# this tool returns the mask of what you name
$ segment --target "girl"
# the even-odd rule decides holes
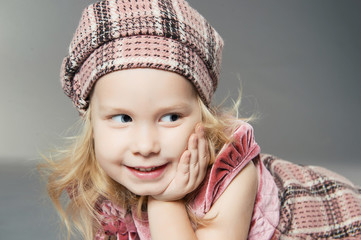
[[[83,131],[57,161],[48,160],[50,170],[48,191],[70,234],[73,223],[86,239],[265,239],[300,236],[316,236],[314,231],[298,231],[297,217],[291,217],[286,207],[292,206],[292,198],[287,184],[296,182],[292,169],[299,173],[297,166],[290,164],[288,172],[283,173],[285,163],[268,156],[260,155],[260,149],[254,139],[252,127],[229,113],[214,109],[210,104],[219,76],[223,41],[213,27],[184,0],[104,0],[93,4],[85,9],[69,49],[69,55],[64,59],[61,71],[61,80],[64,91],[72,100],[83,119]],[[360,233],[360,221],[361,204],[353,186],[346,182],[349,199],[343,206],[341,213],[350,206],[356,209],[347,225],[342,225],[345,236],[355,236]],[[68,193],[69,199],[64,208],[60,200],[64,191]],[[341,194],[341,180],[337,186]],[[292,179],[286,183],[281,181],[288,178]],[[331,233],[326,229],[325,233],[332,237]]]

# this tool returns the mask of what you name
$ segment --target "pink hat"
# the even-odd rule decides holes
[[[117,70],[135,68],[155,68],[175,72],[182,75],[193,83],[203,101],[208,106],[215,91],[220,73],[221,55],[224,41],[211,25],[194,9],[186,2],[182,0],[103,0],[88,6],[84,11],[69,48],[69,55],[64,58],[61,69],[61,80],[64,91],[72,100],[80,113],[87,109],[89,100],[89,94],[97,79],[106,74]]]

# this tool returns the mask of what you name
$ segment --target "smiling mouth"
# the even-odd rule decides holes
[[[144,168],[138,168],[134,167],[133,169],[134,169],[141,172],[150,172],[160,168],[164,166],[160,166],[158,167]]]
[[[156,179],[162,176],[163,172],[164,172],[168,164],[164,164],[164,165],[153,167],[127,167],[132,174],[138,178],[146,180]]]

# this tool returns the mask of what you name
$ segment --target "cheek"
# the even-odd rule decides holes
[[[102,143],[100,136],[96,136],[98,137],[94,137],[94,149],[95,157],[98,162],[103,169],[107,158],[105,154],[107,152],[109,152],[109,149],[106,148],[106,143],[104,146]]]
[[[190,136],[193,132],[193,128],[189,128],[185,129],[183,128],[181,129],[177,129],[170,132],[164,135],[163,140],[162,139],[163,143],[162,149],[167,156],[170,157],[174,158],[178,160],[182,154],[188,147],[188,141]]]
[[[103,161],[115,159],[113,158],[118,154],[116,150],[116,146],[119,146],[119,143],[116,142],[116,137],[112,134],[108,132],[105,130],[101,131],[94,131],[93,139],[94,143],[94,150],[96,159],[102,164]]]

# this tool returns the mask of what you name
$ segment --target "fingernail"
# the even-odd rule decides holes
[[[195,135],[194,134],[193,143],[193,147],[196,148],[197,146],[198,141],[198,137]]]
[[[198,133],[200,137],[203,137],[204,135],[204,129],[203,125],[199,125],[198,129]]]

